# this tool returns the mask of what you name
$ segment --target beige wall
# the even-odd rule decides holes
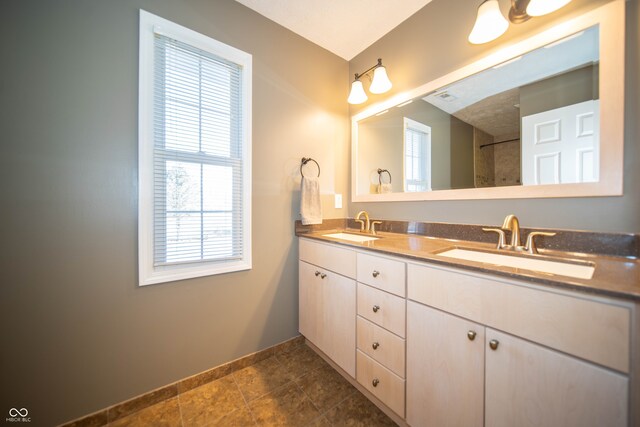
[[[347,62],[231,0],[62,0],[56,1],[16,0],[3,2],[0,17],[0,52],[4,52],[0,69],[1,191],[0,295],[2,411],[5,416],[9,407],[26,407],[34,425],[55,425],[285,340],[297,335],[297,242],[293,234],[294,220],[299,218],[299,163],[302,156],[311,156],[320,163],[325,217],[345,217],[346,209],[334,210],[332,192],[348,194],[349,129],[347,103],[349,76]],[[139,7],[253,54],[253,270],[137,288],[137,162],[138,12]]]
[[[640,95],[638,76],[640,72],[638,53],[638,0],[625,1],[627,12],[626,41],[625,155],[624,197],[511,200],[404,202],[384,203],[350,203],[349,210],[350,216],[364,208],[375,218],[493,224],[500,224],[505,215],[513,213],[519,216],[523,225],[531,227],[551,227],[605,231],[640,232],[640,170],[637,166],[640,156],[638,125],[640,121],[638,106]],[[467,37],[474,23],[478,2],[467,0],[434,0],[356,57],[349,64],[351,73],[361,72],[374,64],[377,58],[382,57],[394,86],[389,94],[371,95],[367,103],[349,108],[352,115],[373,104],[393,95],[409,90],[472,62],[510,42],[520,40],[544,27],[602,4],[606,0],[575,0],[559,11],[545,17],[536,18],[518,26],[512,25],[506,34],[496,41],[480,46],[469,45]],[[500,0],[503,12],[507,13],[510,1]]]

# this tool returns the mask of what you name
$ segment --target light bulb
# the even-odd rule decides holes
[[[531,0],[527,7],[526,12],[528,15],[533,17],[545,15],[555,11],[561,8],[570,2],[572,0]]]
[[[378,66],[374,71],[372,82],[369,89],[371,93],[377,94],[381,94],[386,92],[392,88],[392,84],[387,75],[385,66]]]
[[[355,80],[352,84],[351,90],[348,99],[348,103],[353,104],[360,104],[365,102],[368,98],[365,92],[361,80]]]
[[[502,35],[508,28],[509,22],[505,19],[500,10],[498,0],[485,0],[479,7],[475,24],[468,38],[469,42],[473,44],[481,44],[486,43],[495,39]]]

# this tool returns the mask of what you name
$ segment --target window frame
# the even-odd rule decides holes
[[[431,140],[432,134],[431,127],[419,122],[403,116],[403,191],[408,192],[407,187],[410,183],[414,185],[423,185],[424,187],[423,191],[432,191],[432,175],[431,152]],[[407,168],[407,129],[427,135],[424,146],[425,155],[421,165],[424,176],[425,179],[420,181],[413,180],[409,181],[406,176]]]
[[[252,67],[252,55],[140,9],[139,50],[139,64],[138,173],[139,196],[138,201],[138,253],[139,285],[142,286],[252,269],[251,225],[251,179]],[[237,259],[218,261],[202,261],[154,266],[154,117],[154,37],[156,33],[164,35],[234,63],[241,67],[241,104],[242,116],[240,125],[241,129],[242,167],[242,256]]]

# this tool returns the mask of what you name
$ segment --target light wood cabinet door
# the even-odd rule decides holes
[[[442,426],[483,427],[484,359],[484,326],[479,325],[414,302],[408,301],[407,306],[407,373],[406,377],[407,393],[407,422],[413,426]]]
[[[337,364],[355,378],[356,319],[356,281],[330,271],[299,260],[299,331],[303,335]]]
[[[603,426],[614,427],[627,425],[628,378],[617,373],[506,334],[486,328],[486,427],[538,426],[589,427]],[[493,340],[499,342],[495,350],[488,345]]]
[[[356,285],[356,281],[331,272],[326,272],[326,278],[321,276],[322,302],[322,314],[321,333],[323,345],[322,349],[333,361],[355,379],[356,371]]]
[[[315,276],[315,272],[320,270],[316,267],[303,261],[299,261],[299,332],[306,338],[319,348],[326,347],[321,337],[322,329],[322,312],[324,305],[324,297],[319,276]]]

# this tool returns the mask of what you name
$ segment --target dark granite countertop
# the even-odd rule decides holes
[[[542,248],[539,253],[545,257],[553,257],[559,261],[563,258],[595,263],[595,270],[592,279],[582,279],[478,262],[441,257],[436,254],[445,250],[458,247],[462,248],[488,250],[495,250],[495,243],[478,242],[478,241],[429,236],[422,233],[401,233],[385,231],[378,233],[379,239],[362,243],[347,241],[323,236],[335,232],[343,232],[358,233],[358,229],[349,227],[350,220],[327,220],[323,226],[303,226],[296,223],[296,236],[309,238],[388,255],[405,257],[409,259],[485,273],[489,273],[532,283],[537,283],[558,288],[574,290],[611,297],[640,301],[640,261],[635,253],[629,253],[618,248],[615,255],[598,253],[570,252],[547,248]],[[614,240],[609,234],[603,234],[601,238],[609,243]],[[600,252],[616,252],[607,249]]]

